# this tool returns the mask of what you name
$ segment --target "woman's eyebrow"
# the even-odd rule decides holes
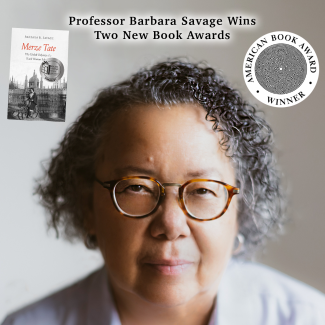
[[[213,167],[213,168],[202,169],[200,170],[191,171],[186,174],[187,177],[192,178],[208,177],[209,176],[218,177],[216,178],[221,179],[222,175],[219,171],[218,169]]]
[[[131,165],[129,165],[121,168],[117,168],[114,170],[117,175],[123,177],[127,173],[133,172],[139,174],[154,175],[155,173],[154,169],[139,167]]]

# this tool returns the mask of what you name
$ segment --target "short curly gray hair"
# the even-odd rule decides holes
[[[239,198],[239,231],[245,238],[245,249],[241,256],[250,257],[256,248],[280,229],[285,220],[283,210],[283,194],[280,187],[280,179],[276,169],[273,153],[273,141],[272,130],[265,120],[258,115],[256,109],[243,100],[239,92],[231,88],[225,79],[216,73],[214,69],[202,63],[196,64],[174,59],[157,64],[148,69],[142,69],[127,80],[101,90],[95,100],[69,128],[58,148],[53,150],[49,165],[43,178],[39,179],[36,191],[41,196],[41,203],[50,214],[49,225],[57,230],[62,229],[67,238],[85,238],[87,231],[81,202],[86,192],[91,190],[95,174],[96,153],[101,143],[104,123],[112,117],[112,113],[124,108],[131,108],[139,104],[173,105],[183,103],[195,103],[201,105],[206,112],[206,118],[214,121],[213,129],[217,132],[222,132],[221,144],[227,156],[232,157],[236,170],[236,185],[242,189]],[[127,109],[122,112],[127,115]]]

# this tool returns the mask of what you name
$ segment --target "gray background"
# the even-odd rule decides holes
[[[247,50],[258,37],[273,31],[290,31],[303,37],[312,45],[318,56],[321,67],[325,56],[324,34],[325,26],[323,16],[325,6],[322,0],[313,0],[304,2],[275,0],[266,2],[241,0],[213,1],[161,1],[156,3],[152,1],[79,1],[1,1],[0,25],[1,35],[0,86],[0,146],[1,150],[0,171],[0,320],[10,311],[35,300],[81,277],[103,263],[97,252],[88,251],[79,243],[72,245],[61,240],[56,240],[54,233],[46,231],[44,214],[33,196],[33,179],[40,175],[40,161],[48,157],[50,151],[59,141],[68,125],[75,119],[99,88],[125,78],[145,64],[168,57],[186,55],[196,60],[206,60],[224,73],[235,87],[242,91],[245,96],[266,112],[266,116],[275,131],[280,165],[285,176],[284,181],[291,194],[289,208],[291,222],[287,225],[285,235],[270,243],[258,260],[325,292],[325,239],[324,186],[325,182],[324,125],[324,79],[322,71],[314,92],[303,103],[290,108],[271,108],[261,104],[249,94],[242,77],[242,63]],[[7,100],[9,73],[11,27],[43,29],[70,29],[67,111],[66,123],[42,122],[27,122],[7,120]],[[95,41],[93,33],[94,27],[68,27],[68,15],[83,16],[118,17],[125,18],[132,16],[180,17],[184,15],[200,18],[208,16],[225,19],[228,15],[256,18],[257,26],[230,28],[226,25],[215,28],[212,32],[223,29],[231,32],[231,41],[181,42],[174,41],[166,42],[123,42]],[[107,32],[110,27],[100,27]]]

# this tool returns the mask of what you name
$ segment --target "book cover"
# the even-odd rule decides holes
[[[69,32],[61,30],[52,30],[32,29],[12,28],[11,50],[8,106],[8,119],[31,121],[65,121],[67,88],[68,56],[68,44]]]

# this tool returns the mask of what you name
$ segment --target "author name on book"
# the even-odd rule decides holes
[[[43,36],[39,36],[31,35],[33,36],[25,35],[25,38],[37,39],[41,39],[54,40],[54,37]]]

